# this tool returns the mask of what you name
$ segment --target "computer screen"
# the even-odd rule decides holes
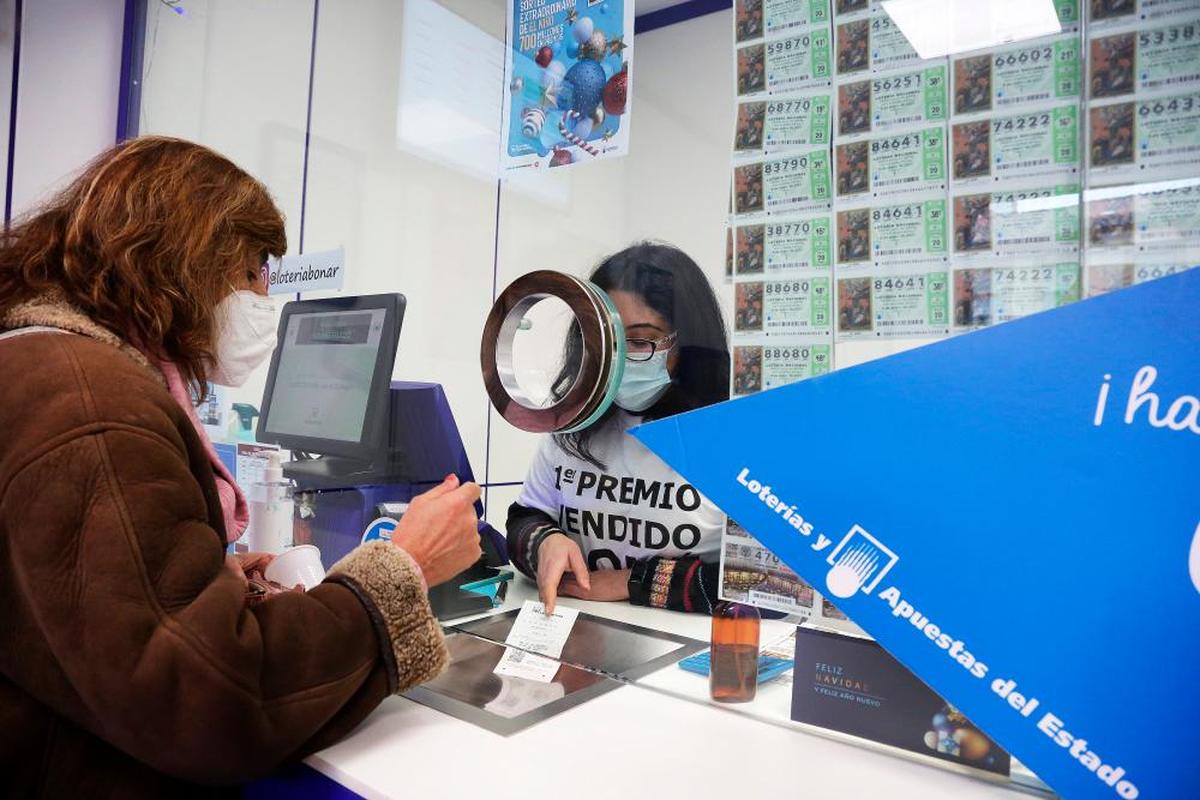
[[[381,345],[385,341],[387,308],[365,308],[360,309],[290,314],[280,343],[264,428],[268,434],[358,443],[362,438]]]

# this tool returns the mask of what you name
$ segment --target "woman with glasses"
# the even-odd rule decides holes
[[[701,269],[683,252],[668,245],[641,243],[608,257],[593,273],[590,280],[610,295],[624,324],[627,350],[624,374],[612,407],[593,425],[576,433],[548,436],[540,445],[517,502],[510,508],[507,522],[509,553],[515,566],[538,583],[540,596],[551,610],[558,595],[601,601],[627,601],[642,605],[708,613],[716,600],[720,541],[725,518],[713,504],[627,432],[632,426],[728,400],[730,359],[719,303]],[[571,365],[581,355],[569,343],[564,374],[575,375]]]

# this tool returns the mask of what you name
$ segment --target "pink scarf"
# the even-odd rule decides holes
[[[223,512],[228,542],[232,543],[241,537],[249,522],[248,507],[244,496],[234,478],[219,457],[193,405],[191,394],[177,366],[173,362],[159,361],[158,366],[164,377],[170,393],[188,415],[209,456]]]

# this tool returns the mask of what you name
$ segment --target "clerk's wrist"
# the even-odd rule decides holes
[[[566,534],[560,529],[551,525],[546,525],[533,533],[530,537],[527,553],[527,560],[532,570],[536,572],[540,558],[540,551],[543,545],[553,537],[557,535],[566,537]]]
[[[556,528],[550,528],[543,533],[540,540],[537,544],[537,552],[540,553],[541,547],[550,542],[557,536],[569,539],[564,531]]]
[[[629,600],[632,604],[645,606],[649,605],[649,596],[653,577],[657,567],[658,558],[648,558],[634,563],[630,569],[629,576],[627,583],[629,595]]]

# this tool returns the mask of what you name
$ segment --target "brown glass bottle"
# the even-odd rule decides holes
[[[710,696],[715,701],[732,703],[752,701],[755,697],[757,684],[760,617],[756,608],[722,600],[714,609],[712,620],[711,645]]]

